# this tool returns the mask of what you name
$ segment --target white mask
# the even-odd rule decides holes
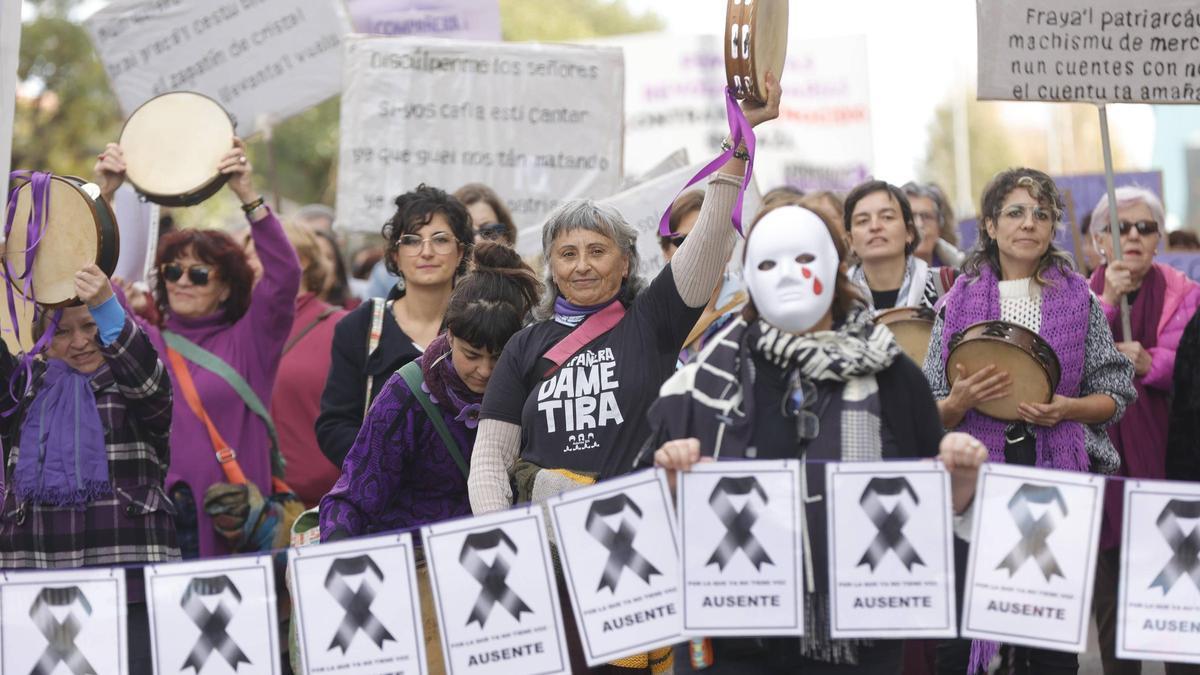
[[[776,208],[762,218],[754,227],[746,244],[745,280],[747,288],[761,317],[769,323],[785,331],[799,333],[807,332],[825,316],[832,304],[839,261],[836,247],[824,222],[813,212],[798,206]]]

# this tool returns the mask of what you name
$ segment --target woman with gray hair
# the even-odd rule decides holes
[[[515,484],[517,501],[538,501],[567,489],[628,472],[649,431],[645,414],[663,382],[674,372],[681,347],[705,307],[733,249],[735,234],[728,225],[745,169],[743,158],[731,157],[707,187],[698,222],[668,264],[647,286],[640,280],[635,230],[612,208],[584,200],[566,202],[549,215],[541,236],[546,267],[547,300],[535,314],[539,320],[514,336],[504,350],[485,394],[471,463],[469,494],[473,512],[479,514],[505,509],[514,502],[511,485]],[[742,104],[748,121],[754,126],[778,116],[780,91],[776,82],[770,81],[768,105]]]
[[[915,224],[921,231],[921,239],[912,254],[934,267],[947,267],[958,268],[966,256],[957,248],[958,242],[954,214],[949,200],[942,188],[935,183],[919,183],[910,181],[902,186],[902,190],[909,200]]]
[[[1093,243],[1105,262],[1096,268],[1089,281],[1114,335],[1121,336],[1119,306],[1123,297],[1128,298],[1131,308],[1131,334],[1115,345],[1133,364],[1137,397],[1121,420],[1108,428],[1108,434],[1122,460],[1117,475],[1133,478],[1166,479],[1167,434],[1177,349],[1186,326],[1200,304],[1200,286],[1176,269],[1153,261],[1163,231],[1164,209],[1156,194],[1139,187],[1122,187],[1115,190],[1122,256],[1121,260],[1114,260],[1112,238],[1109,232],[1109,199],[1105,194],[1091,213]],[[1106,674],[1141,671],[1135,662],[1117,661],[1114,651],[1116,634],[1116,591],[1119,567],[1122,493],[1119,485],[1110,485],[1106,491],[1096,578],[1094,608],[1103,667]]]

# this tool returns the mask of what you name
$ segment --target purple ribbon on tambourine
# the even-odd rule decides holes
[[[671,204],[689,188],[714,173],[727,162],[732,159],[739,145],[744,141],[749,157],[744,177],[735,202],[731,218],[732,225],[739,234],[744,234],[742,230],[742,214],[744,197],[752,176],[755,147],[755,136],[752,127],[746,118],[731,90],[727,87],[725,91],[726,96],[727,116],[730,130],[731,148],[724,152],[709,163],[687,182],[672,200]],[[671,205],[669,204],[660,220],[659,232],[660,236],[671,236],[670,225]]]
[[[27,180],[31,186],[32,206],[28,220],[24,225],[27,234],[24,271],[18,275],[13,272],[6,252],[3,261],[7,307],[14,335],[20,342],[20,330],[13,288],[13,283],[21,283],[23,296],[36,303],[33,281],[34,262],[49,216],[50,187],[52,178],[52,173],[23,170],[10,172],[9,182],[16,180]],[[62,313],[61,308],[55,310],[50,324],[23,360],[28,386],[31,374],[30,359],[45,349],[53,337]],[[4,237],[6,242],[10,241],[15,219],[17,195],[23,184],[9,191],[8,205],[4,228]],[[0,411],[0,417],[9,417],[19,406],[20,396],[13,390],[21,370],[16,369],[8,383],[9,393],[17,404],[8,410]]]

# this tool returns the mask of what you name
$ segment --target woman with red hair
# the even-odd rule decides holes
[[[266,424],[227,380],[195,362],[195,346],[232,368],[264,405],[268,406],[283,348],[292,326],[301,274],[299,263],[279,221],[254,189],[244,143],[236,138],[233,147],[223,158],[218,170],[229,176],[228,186],[243,205],[263,274],[257,285],[243,248],[224,231],[191,229],[172,232],[160,239],[155,264],[154,297],[161,316],[160,325],[145,327],[152,343],[168,364],[168,344],[186,358],[186,367],[204,413],[235,454],[238,467],[263,496],[272,494],[271,444]],[[181,372],[169,365],[174,397],[173,423],[170,436],[171,460],[166,485],[181,512],[177,524],[183,557],[212,557],[231,553],[230,534],[220,536],[204,506],[206,490],[229,480],[217,456],[206,424],[194,411],[180,382]],[[109,197],[124,180],[125,168],[120,147],[110,143],[96,165],[97,182]],[[195,511],[195,534],[188,533],[191,511]],[[230,524],[222,522],[222,531],[230,532]],[[234,522],[244,514],[230,513]]]

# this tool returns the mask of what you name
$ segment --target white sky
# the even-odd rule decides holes
[[[935,110],[956,82],[975,82],[977,39],[974,2],[970,0],[792,0],[788,30],[811,36],[867,35],[876,176],[898,184],[915,177],[915,167],[924,157],[929,123]],[[636,12],[652,10],[667,21],[667,32],[716,34],[723,32],[726,4],[724,0],[624,0]],[[1121,105],[1108,109],[1112,135],[1121,140],[1136,168],[1148,167],[1152,155],[1154,122],[1151,107],[1144,105]],[[1003,103],[1006,118],[1042,129],[1049,116],[1049,103]],[[782,84],[786,95],[786,72]]]

